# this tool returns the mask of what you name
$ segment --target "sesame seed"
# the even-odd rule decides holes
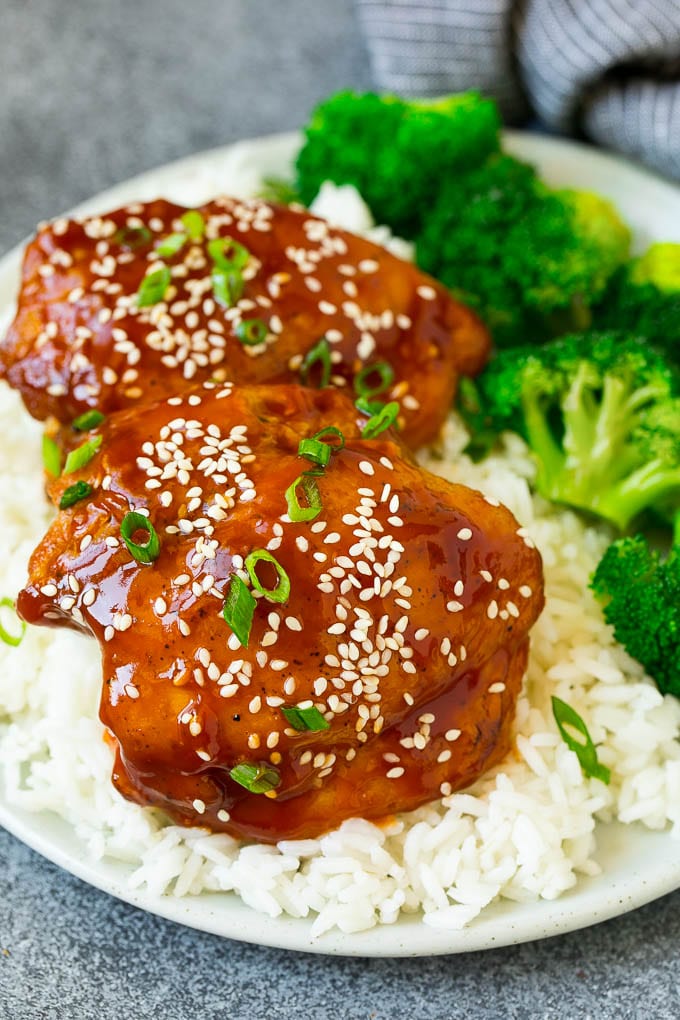
[[[487,608],[487,615],[489,619],[494,619],[498,616],[499,608],[496,600],[492,600],[489,604]]]
[[[457,537],[462,541],[469,541],[472,537],[472,532],[470,528],[466,527],[458,530]]]
[[[506,690],[506,685],[501,682],[497,682],[490,685],[487,691],[492,694],[501,693]]]
[[[464,608],[463,604],[456,600],[452,600],[447,603],[446,607],[449,612],[456,613],[462,611]]]
[[[194,809],[197,813],[201,815],[205,813],[206,807],[205,802],[199,798],[193,800],[192,804]]]
[[[369,461],[364,460],[359,463],[359,470],[364,474],[368,476],[373,476],[375,472],[373,466]]]
[[[379,269],[379,264],[375,259],[362,259],[358,264],[359,271],[366,274],[371,274],[377,272]]]
[[[531,597],[532,593],[532,589],[527,585],[523,585],[519,587],[519,593],[523,598],[527,598]]]
[[[398,766],[388,770],[386,773],[386,777],[389,779],[395,779],[399,778],[404,774],[405,770],[402,766]]]
[[[448,729],[445,734],[445,739],[450,742],[456,741],[461,735],[461,730],[457,729]]]
[[[230,820],[230,816],[229,812],[221,808],[217,813],[217,819],[225,823]]]

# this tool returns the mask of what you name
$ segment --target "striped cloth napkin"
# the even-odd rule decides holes
[[[664,174],[680,179],[680,0],[355,0],[370,52],[376,85],[381,89],[411,96],[429,96],[475,88],[495,97],[507,122],[518,123],[533,112],[546,126],[563,133],[581,133],[600,144],[640,160]]]

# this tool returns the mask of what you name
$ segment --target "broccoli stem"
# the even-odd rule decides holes
[[[594,510],[617,525],[621,530],[625,529],[630,521],[650,505],[659,505],[669,498],[680,493],[680,468],[670,469],[659,461],[652,461],[626,477],[621,482],[604,492],[601,497],[595,496],[591,502]],[[675,521],[675,529],[680,539],[680,521]]]
[[[522,400],[527,440],[537,460],[538,469],[536,484],[538,489],[546,498],[559,500],[560,479],[563,472],[564,457],[561,448],[555,440],[547,420],[544,407],[534,394],[525,389],[522,394]]]

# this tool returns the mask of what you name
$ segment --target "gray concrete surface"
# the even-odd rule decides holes
[[[123,1020],[158,1016],[165,1020],[299,1017],[368,1020],[469,1018],[660,1018],[680,1017],[680,893],[593,929],[535,944],[465,956],[402,961],[320,958],[223,941],[144,914],[89,887],[45,861],[0,830],[0,1020]],[[0,250],[4,251],[30,231],[35,222],[145,168],[229,140],[298,126],[315,100],[343,84],[368,84],[369,72],[349,0],[221,0],[59,0],[0,0]]]

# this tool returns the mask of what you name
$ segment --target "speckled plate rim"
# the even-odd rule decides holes
[[[114,860],[86,861],[83,847],[71,825],[49,812],[30,814],[11,805],[0,790],[0,824],[34,850],[83,881],[143,910],[205,932],[262,945],[329,955],[376,957],[402,957],[447,954],[496,948],[576,930],[625,913],[680,887],[680,843],[667,834],[619,824],[599,825],[597,860],[604,870],[600,876],[583,878],[558,900],[515,903],[506,900],[489,906],[471,925],[460,931],[436,930],[424,924],[419,915],[406,915],[394,924],[350,934],[334,931],[312,939],[312,919],[272,918],[254,912],[232,893],[206,893],[193,897],[158,896],[128,887],[131,866]],[[507,149],[539,166],[546,179],[554,184],[594,190],[613,199],[631,224],[639,248],[656,239],[680,241],[680,189],[633,164],[583,145],[558,139],[507,132]],[[285,174],[300,139],[293,133],[245,141],[190,157],[147,172],[112,188],[76,208],[77,213],[101,212],[126,202],[175,195],[176,189],[189,183],[196,188],[196,202],[209,197],[214,189],[201,191],[201,176],[220,177],[228,193],[231,180],[238,180],[244,192],[265,175]],[[15,297],[23,244],[0,260],[0,319],[10,311]]]

